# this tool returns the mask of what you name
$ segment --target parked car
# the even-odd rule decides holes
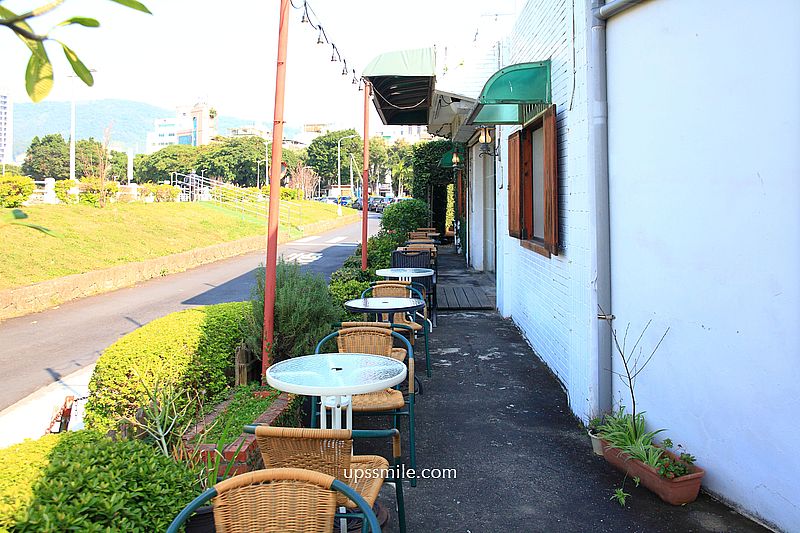
[[[382,213],[386,207],[394,203],[395,203],[395,198],[383,198],[382,201],[381,201],[377,203],[375,208],[376,212]]]
[[[349,196],[341,196],[337,199],[337,203],[342,206],[347,206],[349,205],[351,201],[351,197]]]
[[[368,210],[373,211],[377,211],[377,204],[383,201],[383,197],[371,197],[369,200],[368,206]]]
[[[352,207],[355,209],[361,210],[362,208],[362,200],[360,197],[353,200]]]

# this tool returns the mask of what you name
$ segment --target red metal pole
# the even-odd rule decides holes
[[[274,338],[274,312],[276,285],[277,251],[279,223],[280,190],[284,105],[289,15],[290,0],[281,0],[277,60],[273,134],[271,164],[266,262],[265,267],[264,328],[263,334],[262,353],[262,381],[270,362],[270,351]]]
[[[363,159],[363,175],[362,198],[362,271],[366,271],[368,267],[367,262],[368,219],[369,181],[369,101],[371,94],[371,84],[365,82],[364,93],[364,116]]]

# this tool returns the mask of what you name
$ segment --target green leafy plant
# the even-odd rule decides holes
[[[316,274],[302,272],[297,264],[280,261],[277,266],[274,317],[274,344],[270,348],[270,361],[274,363],[296,356],[312,353],[317,341],[329,332],[330,325],[341,318],[342,309],[336,306],[327,286],[325,279]],[[262,345],[264,318],[264,293],[265,271],[261,267],[256,274],[257,281],[251,305],[251,310],[243,326],[243,332],[247,347],[255,354],[260,357],[262,353]]]
[[[49,439],[46,446],[37,447],[37,452],[45,456],[33,457],[30,452],[24,456],[38,464],[36,479],[28,479],[29,486],[23,489],[29,491],[30,496],[15,509],[11,530],[21,532],[107,531],[164,531],[174,517],[199,491],[196,470],[161,454],[151,446],[139,440],[124,440],[114,441],[92,431],[67,432]],[[20,456],[3,463],[2,468],[11,471],[19,466]]]
[[[119,186],[118,182],[111,180],[102,181],[99,177],[88,177],[82,179],[78,185],[80,190],[79,195],[80,202],[86,204],[91,205],[96,207],[101,206],[106,199],[113,198],[119,190]]]
[[[163,184],[159,185],[155,188],[154,194],[156,202],[173,202],[177,200],[181,191],[179,187],[167,184]]]
[[[0,176],[0,207],[8,207],[12,208],[19,207],[31,196],[35,189],[35,185],[34,180],[26,176],[10,174]]]
[[[0,25],[8,28],[18,36],[29,50],[31,55],[25,72],[26,90],[30,98],[35,102],[42,100],[49,94],[53,85],[53,68],[45,47],[45,42],[50,41],[57,42],[61,47],[74,73],[88,86],[92,86],[94,81],[91,72],[78,57],[74,51],[61,41],[51,36],[52,32],[60,27],[77,25],[89,28],[99,27],[100,23],[96,19],[88,17],[72,17],[57,24],[48,32],[38,33],[28,24],[37,17],[47,14],[61,5],[65,0],[56,0],[20,13],[16,13],[0,5]],[[114,2],[138,11],[151,13],[144,5],[136,0],[111,0]]]
[[[91,394],[86,407],[85,419],[88,428],[103,431],[116,428],[118,420],[122,418],[133,419],[137,410],[151,401],[146,388],[152,387],[156,380],[182,391],[197,391],[201,399],[208,403],[218,398],[232,383],[232,369],[235,350],[242,340],[241,328],[249,306],[246,302],[235,302],[191,309],[174,313],[153,321],[121,338],[104,351],[97,363],[89,385]],[[176,403],[181,410],[188,397],[180,396]]]
[[[630,493],[625,492],[623,487],[618,487],[620,488],[615,488],[614,493],[610,499],[618,502],[620,506],[625,507],[627,498],[630,497]]]
[[[55,193],[57,198],[64,204],[75,204],[78,200],[78,196],[69,192],[76,187],[78,182],[75,180],[67,179],[65,180],[57,180],[55,183]]]
[[[198,435],[199,442],[209,443],[220,442],[227,443],[232,442],[242,434],[243,425],[251,424],[268,409],[280,392],[273,389],[267,389],[268,394],[264,396],[255,396],[254,392],[263,390],[258,382],[247,385],[243,385],[233,389],[230,403],[215,420],[215,424]]]
[[[421,200],[415,199],[411,199],[391,204],[384,209],[382,217],[381,225],[384,230],[397,234],[397,241],[405,241],[409,233],[420,227],[427,227],[430,212],[427,203]]]
[[[190,390],[180,394],[170,382],[164,383],[157,376],[152,387],[147,384],[137,375],[150,401],[138,409],[135,417],[123,419],[147,435],[151,439],[162,454],[168,457],[173,457],[175,444],[181,441],[181,437],[188,428],[192,421],[186,421],[188,410],[196,407],[198,402],[197,393]],[[188,396],[185,400],[180,397],[184,395]]]

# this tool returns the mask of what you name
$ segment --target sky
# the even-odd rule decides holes
[[[205,100],[222,114],[273,124],[279,0],[143,0],[153,15],[142,14],[106,0],[67,0],[54,12],[31,23],[40,32],[71,16],[89,16],[100,20],[101,28],[59,27],[57,36],[73,49],[94,73],[95,85],[91,88],[68,76],[72,72],[57,44],[53,43],[47,48],[55,69],[55,86],[47,100],[56,101],[116,98],[140,101],[169,109]],[[310,6],[329,37],[357,75],[372,58],[386,51],[433,46],[455,50],[468,48],[488,17],[512,12],[521,4],[521,0],[405,0],[401,2],[380,0],[308,0]],[[302,10],[290,9],[285,119],[289,124],[326,123],[363,129],[363,95],[352,82],[352,76],[341,76],[343,63],[331,62],[331,45],[316,45],[318,32],[301,21]],[[8,88],[16,102],[29,101],[24,90],[24,73],[28,55],[26,47],[9,31],[0,27],[0,86]],[[16,12],[26,11],[45,0],[4,0],[3,5]],[[373,110],[370,128],[381,127]],[[302,6],[304,0],[294,0],[295,5]]]

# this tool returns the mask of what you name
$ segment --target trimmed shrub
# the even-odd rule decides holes
[[[33,497],[33,487],[42,476],[44,471],[48,465],[50,453],[59,441],[59,435],[51,434],[36,440],[27,440],[22,443],[0,450],[0,531],[9,531],[15,523],[15,517],[28,508]]]
[[[78,185],[80,191],[79,196],[80,202],[94,206],[99,206],[102,197],[101,190],[101,182],[99,177],[86,177],[81,180]],[[110,180],[105,180],[102,188],[104,191],[105,200],[113,200],[120,187],[117,181]]]
[[[77,186],[78,182],[76,180],[68,179],[63,180],[57,180],[55,183],[55,194],[60,201],[65,204],[73,204],[77,203],[78,199],[77,195],[70,193],[71,190]]]
[[[367,266],[373,274],[376,269],[387,268],[391,267],[391,256],[393,251],[404,243],[408,234],[392,233],[383,229],[368,239],[367,248]],[[343,266],[347,268],[361,268],[361,246],[358,245],[354,254],[346,259]]]
[[[343,312],[342,308],[335,305],[324,278],[316,274],[302,272],[297,264],[280,262],[277,267],[277,280],[274,322],[274,344],[271,348],[271,362],[275,363],[292,357],[313,353],[316,343],[330,331],[331,324],[341,319]],[[265,270],[261,267],[257,272],[257,284],[252,303],[251,312],[245,326],[245,336],[248,347],[256,354],[260,355],[262,350]]]
[[[410,199],[388,205],[384,210],[381,223],[382,228],[393,233],[399,234],[400,240],[406,240],[409,232],[428,225],[429,209],[426,203],[417,199]]]
[[[249,306],[246,302],[235,302],[191,309],[174,313],[153,321],[121,338],[103,352],[97,363],[89,385],[91,394],[86,406],[85,420],[88,428],[105,431],[116,428],[121,417],[133,418],[137,409],[148,402],[147,389],[153,389],[157,381],[162,384],[168,383],[178,389],[187,391],[187,395],[180,398],[179,408],[185,406],[192,391],[197,391],[202,399],[213,400],[232,384],[232,369],[235,350],[242,340],[241,327]],[[189,411],[187,418],[195,413]]]
[[[2,489],[1,501],[10,503],[0,513],[0,525],[19,532],[106,531],[124,531],[137,532],[164,531],[178,512],[200,492],[197,474],[188,467],[160,454],[150,445],[137,440],[113,441],[89,430],[47,436],[37,441],[29,441],[0,452],[4,457],[0,464]],[[17,478],[15,486],[4,482],[10,478]],[[20,469],[27,473],[24,477],[15,473]]]
[[[163,184],[157,186],[154,193],[156,202],[172,202],[177,201],[181,190],[180,187],[167,184]]]
[[[141,191],[140,191],[139,195],[141,199],[145,199],[151,196],[155,197],[159,184],[150,182],[140,184]]]
[[[344,302],[359,298],[362,292],[371,286],[369,281],[348,280],[343,282],[331,282],[329,289],[332,298],[335,304],[339,308],[343,308]]]
[[[6,207],[10,208],[19,207],[31,196],[35,189],[35,185],[34,180],[26,176],[7,174],[0,177],[0,207]]]
[[[280,187],[280,200],[297,200],[302,199],[302,192],[298,189],[289,188],[285,187]],[[263,195],[269,196],[270,186],[266,185],[261,188]]]

